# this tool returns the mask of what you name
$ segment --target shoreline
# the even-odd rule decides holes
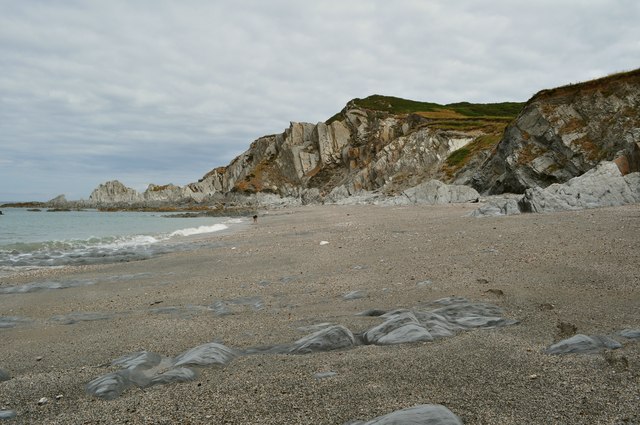
[[[620,349],[592,355],[549,356],[542,351],[561,338],[560,324],[574,325],[577,333],[611,335],[624,328],[639,327],[637,304],[640,288],[636,268],[639,258],[638,206],[504,217],[465,217],[477,205],[448,205],[424,207],[311,206],[269,211],[243,230],[213,237],[219,244],[186,252],[176,252],[140,261],[56,270],[56,279],[103,279],[94,285],[21,294],[0,294],[0,307],[4,315],[33,318],[33,323],[0,330],[4,341],[0,366],[14,377],[0,384],[0,407],[17,410],[17,418],[5,423],[102,423],[106,417],[114,423],[304,423],[341,424],[353,419],[369,419],[398,409],[426,403],[443,404],[468,424],[554,423],[611,423],[640,421],[635,411],[640,363],[640,343],[629,342]],[[116,368],[105,366],[118,357],[144,349],[171,357],[203,343],[217,341],[236,349],[290,343],[306,335],[298,329],[329,322],[360,332],[381,322],[380,318],[355,315],[368,309],[410,308],[453,295],[498,306],[507,318],[519,320],[518,326],[463,332],[431,342],[357,348],[304,355],[263,354],[236,358],[225,368],[199,368],[199,378],[190,382],[129,389],[112,402],[92,398],[83,391],[86,383]],[[109,313],[108,318],[61,324],[50,319],[75,313]],[[218,316],[213,310],[195,308],[215,305],[216,301],[227,302],[232,313]],[[262,300],[261,310],[237,301],[253,297]],[[316,380],[315,373],[336,372],[333,376]],[[353,290],[364,294],[361,298],[344,299]],[[50,400],[45,406],[36,404],[42,396]],[[28,276],[10,280],[27,284]]]

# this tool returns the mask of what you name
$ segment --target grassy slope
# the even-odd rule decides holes
[[[394,114],[425,113],[440,113],[447,112],[451,114],[450,118],[478,118],[482,117],[503,118],[514,118],[520,111],[525,103],[513,102],[492,103],[484,104],[474,104],[466,102],[454,103],[443,105],[435,103],[414,101],[390,96],[373,95],[363,99],[354,99],[353,101],[356,106],[366,109],[388,112]]]

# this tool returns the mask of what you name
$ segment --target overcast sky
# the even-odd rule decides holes
[[[348,100],[376,93],[439,103],[525,101],[539,90],[640,67],[640,2],[636,0],[545,1],[355,0],[319,0],[311,2],[278,0],[234,1],[86,0],[0,0],[0,200],[46,200],[63,193],[70,199],[86,199],[97,185],[113,178],[141,191],[150,183],[183,185],[195,181],[216,166],[226,165],[260,135],[281,133],[292,121],[321,122],[343,108]]]

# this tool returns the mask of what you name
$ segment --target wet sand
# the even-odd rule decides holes
[[[15,409],[17,417],[3,423],[92,424],[132,423],[137,424],[341,424],[354,419],[369,419],[399,409],[429,402],[445,405],[467,424],[640,424],[640,342],[625,342],[622,349],[587,355],[549,356],[542,350],[574,332],[614,336],[623,329],[640,327],[640,207],[634,206],[540,215],[536,214],[495,218],[469,218],[464,216],[478,205],[422,207],[321,206],[261,213],[257,223],[237,233],[212,236],[217,246],[135,262],[61,270],[0,279],[0,288],[48,280],[94,283],[62,289],[0,294],[0,316],[21,319],[12,327],[0,328],[0,366],[13,378],[0,384],[0,409]],[[355,315],[365,310],[407,308],[454,295],[503,307],[506,317],[520,321],[517,325],[496,329],[467,331],[431,342],[386,346],[362,346],[347,350],[300,355],[268,354],[237,357],[226,368],[201,368],[196,381],[128,390],[111,402],[90,397],[83,389],[90,380],[117,369],[109,365],[113,359],[144,349],[172,357],[203,343],[217,341],[235,349],[289,343],[309,333],[298,329],[326,322],[340,324],[358,333],[382,322],[380,318]],[[358,290],[365,297],[345,300],[343,295]],[[323,372],[336,372],[320,380],[313,375]]]

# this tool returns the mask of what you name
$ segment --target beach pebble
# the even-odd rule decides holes
[[[317,380],[333,377],[337,375],[337,372],[332,371],[328,371],[326,372],[319,372],[313,375],[315,379],[319,379]]]
[[[16,411],[14,410],[0,410],[0,419],[11,419],[16,417],[17,415]]]
[[[321,245],[325,245],[330,243],[327,241],[320,241],[319,245],[320,244]]]
[[[63,395],[61,394],[56,395],[56,400],[61,400],[63,397]]]
[[[2,369],[0,369],[0,382],[6,381],[10,379],[12,379],[11,378],[10,374],[6,371]]]
[[[344,425],[355,425],[463,425],[462,421],[453,413],[448,409],[442,405],[424,404],[396,411],[386,415],[378,417],[368,421],[351,421]]]
[[[49,401],[47,397],[43,397],[39,399],[38,404],[39,405],[44,405],[48,403]]]
[[[356,290],[348,293],[344,294],[342,298],[345,300],[352,300],[364,298],[368,295],[365,291],[357,290]]]
[[[608,337],[595,335],[594,336],[590,336],[582,334],[578,334],[561,341],[548,347],[544,352],[551,355],[555,355],[575,353],[591,353],[598,352],[605,349],[617,349],[623,347],[620,343]]]

